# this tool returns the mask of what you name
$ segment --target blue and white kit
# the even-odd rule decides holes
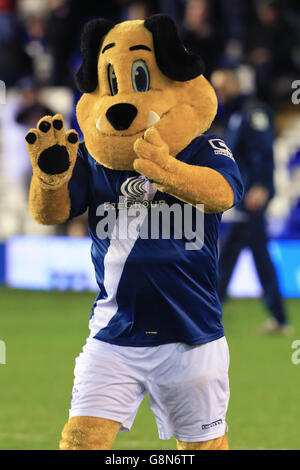
[[[218,263],[217,243],[221,214],[202,214],[202,231],[197,231],[198,209],[156,189],[153,183],[135,172],[110,170],[98,164],[89,154],[84,144],[81,144],[73,175],[69,184],[71,203],[71,218],[79,215],[89,208],[89,229],[92,240],[92,255],[99,291],[90,319],[90,337],[76,361],[74,384],[69,417],[88,416],[108,419],[121,423],[120,431],[129,431],[141,402],[147,393],[155,417],[160,439],[168,439],[173,436],[182,441],[195,442],[218,438],[226,432],[226,414],[230,395],[228,378],[229,354],[221,319],[221,306],[217,295]],[[235,205],[242,199],[243,187],[238,168],[227,145],[216,136],[202,135],[195,140],[175,158],[187,163],[213,168],[224,176],[233,189]],[[164,236],[159,224],[156,236],[152,237],[154,211],[163,207],[173,208],[176,203],[182,216],[189,207],[188,228],[183,217],[178,221],[173,218],[168,236]],[[187,249],[195,233],[194,249]],[[137,203],[142,210],[130,213]],[[110,208],[111,222],[107,219],[106,208]],[[110,237],[104,235],[105,224]]]

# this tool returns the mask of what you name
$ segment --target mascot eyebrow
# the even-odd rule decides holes
[[[103,47],[102,54],[107,50],[115,46],[115,43],[111,43],[107,44],[104,48]]]
[[[138,50],[143,49],[141,50],[153,51],[149,47],[145,45],[139,44],[140,45],[135,45],[130,47],[129,50],[131,51]],[[113,43],[109,43],[103,48],[102,53],[102,54],[107,50],[115,46],[117,44]]]
[[[151,51],[152,51],[149,47],[141,44],[142,45],[138,45],[132,46],[128,49],[131,51],[132,51],[140,49]]]

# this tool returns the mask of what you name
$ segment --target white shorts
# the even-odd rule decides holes
[[[229,382],[228,378],[229,354],[226,338],[222,338],[202,345],[192,346],[181,343],[174,343],[151,347],[132,347],[113,345],[89,337],[82,353],[76,359],[74,387],[72,394],[70,417],[79,416],[101,417],[122,423],[120,431],[129,431],[132,425],[139,407],[144,397],[148,393],[150,407],[155,416],[160,439],[169,439],[173,436],[181,441],[188,442],[206,441],[222,436],[226,431],[225,419],[229,398]]]

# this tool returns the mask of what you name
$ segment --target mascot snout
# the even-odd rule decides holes
[[[130,126],[135,118],[137,114],[137,109],[134,105],[127,103],[120,103],[112,106],[108,109],[106,113],[106,117],[109,122],[115,130],[127,130]]]

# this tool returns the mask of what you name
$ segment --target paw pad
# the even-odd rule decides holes
[[[29,132],[26,136],[25,139],[29,144],[33,144],[36,140],[36,136],[33,132]]]
[[[53,127],[57,130],[61,130],[63,126],[63,124],[62,120],[58,119],[54,119],[56,120],[53,120]]]
[[[38,165],[41,171],[49,175],[59,174],[64,172],[68,170],[70,166],[69,156],[66,147],[58,145],[53,145],[43,151],[40,155],[38,159]]]
[[[68,136],[68,141],[73,144],[77,142],[78,141],[78,137],[76,133],[70,133]]]

